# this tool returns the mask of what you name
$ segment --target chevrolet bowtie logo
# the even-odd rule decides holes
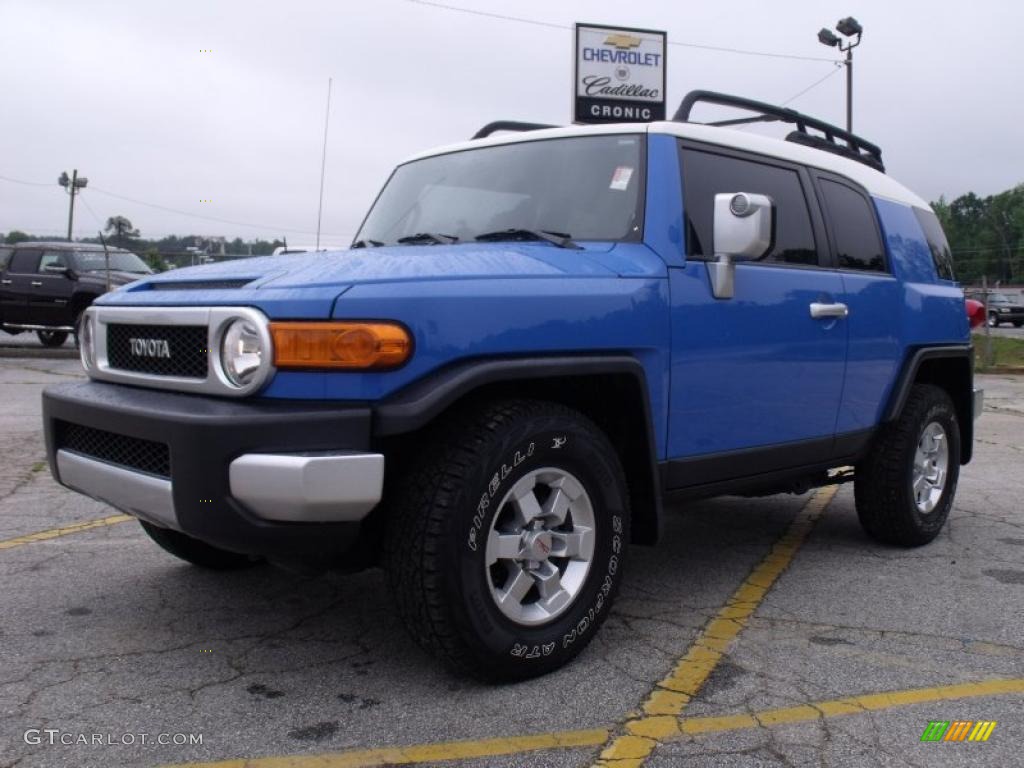
[[[643,41],[639,38],[624,34],[614,34],[608,36],[604,44],[611,45],[619,49],[627,49],[639,47]]]

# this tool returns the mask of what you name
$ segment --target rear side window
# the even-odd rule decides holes
[[[800,177],[796,171],[777,166],[694,150],[685,149],[681,152],[687,235],[687,255],[694,258],[712,258],[714,254],[713,233],[713,216],[714,198],[717,193],[747,192],[768,195],[774,203],[775,239],[772,250],[762,261],[807,265],[818,265],[818,257],[809,210]]]
[[[20,249],[16,249],[13,254],[9,267],[9,272],[23,274],[34,273],[38,264],[40,256],[40,251],[36,250]]]
[[[7,248],[0,246],[0,271],[4,270],[7,268],[13,249],[8,247]]]
[[[862,194],[843,184],[826,179],[821,179],[821,187],[836,246],[838,265],[841,269],[872,271],[886,271],[884,252],[878,233],[874,216],[868,201]]]
[[[923,230],[935,263],[936,271],[939,278],[952,281],[955,279],[951,250],[939,220],[933,212],[916,207],[912,209]]]

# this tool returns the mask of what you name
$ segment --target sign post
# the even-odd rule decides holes
[[[581,123],[647,122],[665,119],[667,34],[662,31],[602,26],[593,24],[577,23],[575,27],[575,47],[573,102],[573,122]]]

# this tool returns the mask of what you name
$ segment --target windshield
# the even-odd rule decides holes
[[[397,168],[369,213],[355,241],[384,245],[423,233],[435,233],[465,241],[487,233],[518,229],[561,233],[575,240],[619,241],[640,239],[643,196],[642,135],[605,135],[535,141],[467,150],[410,162]]]
[[[110,270],[149,274],[152,270],[138,256],[130,252],[109,250],[109,266]],[[74,263],[77,270],[82,272],[103,270],[107,268],[106,259],[104,251],[77,251],[74,255]]]

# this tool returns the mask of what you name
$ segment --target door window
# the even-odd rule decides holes
[[[869,271],[886,271],[884,251],[879,237],[873,213],[866,198],[860,193],[848,186],[828,179],[821,179],[821,188],[835,241],[838,266],[842,269]]]
[[[39,250],[16,249],[13,254],[9,268],[9,272],[20,274],[27,274],[36,272],[36,268],[39,262],[40,254]]]
[[[687,254],[689,258],[710,259],[714,257],[713,230],[714,198],[716,194],[743,192],[766,195],[772,199],[775,225],[775,239],[770,253],[760,261],[766,262],[805,265],[819,265],[818,256],[809,209],[800,176],[795,170],[708,152],[685,149],[681,152],[687,236]]]
[[[38,272],[42,273],[49,272],[51,268],[56,268],[62,270],[68,267],[67,259],[63,253],[50,251],[43,254],[38,265]]]

